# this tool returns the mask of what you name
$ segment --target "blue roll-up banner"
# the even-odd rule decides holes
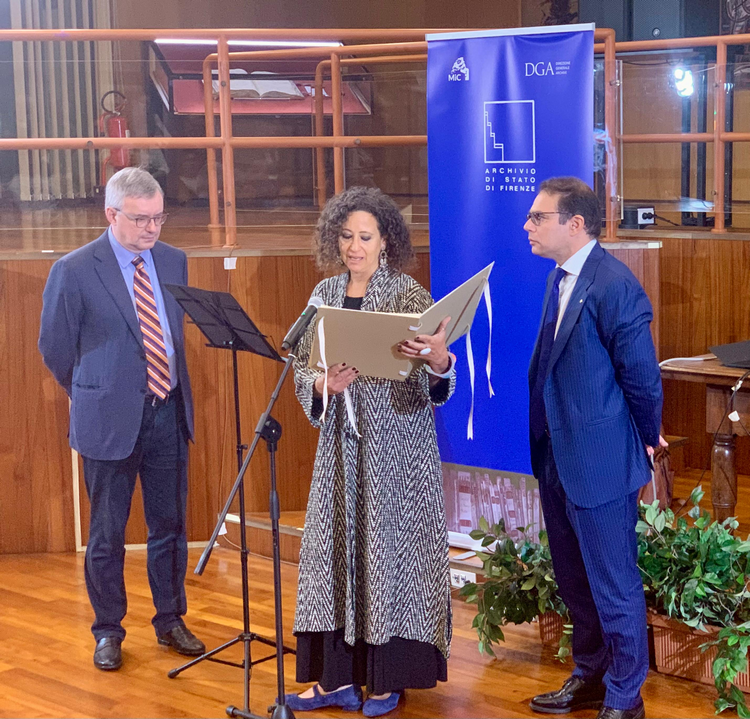
[[[466,346],[463,339],[453,345],[460,378],[454,398],[437,412],[438,438],[443,462],[449,530],[465,534],[477,526],[480,515],[492,522],[504,518],[507,529],[530,525],[532,536],[542,526],[536,481],[530,476],[527,369],[538,330],[546,278],[554,263],[532,255],[523,225],[541,181],[552,176],[576,176],[591,184],[593,180],[594,112],[593,24],[428,35],[427,80],[431,293],[439,299],[494,260],[490,281],[492,304],[492,384],[495,396],[491,398],[485,371],[490,330],[487,312],[480,306],[470,336],[476,370],[472,440],[467,437],[467,424],[472,402]]]

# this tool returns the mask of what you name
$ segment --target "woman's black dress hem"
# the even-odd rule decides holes
[[[343,628],[328,632],[302,632],[297,634],[296,679],[298,683],[318,682],[324,691],[329,692],[349,684],[367,687],[367,691],[377,695],[407,689],[427,689],[435,687],[438,681],[447,681],[447,661],[440,651],[432,644],[395,637],[383,645],[371,645],[360,639],[352,646],[345,642]]]

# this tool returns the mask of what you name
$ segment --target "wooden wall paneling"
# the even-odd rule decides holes
[[[425,288],[429,291],[431,286],[430,279],[430,256],[428,252],[416,252],[416,260],[414,268],[409,271],[409,274],[421,284]],[[436,300],[441,298],[435,298]]]
[[[605,242],[604,247],[615,257],[626,264],[634,274],[643,287],[651,302],[654,312],[651,329],[658,355],[660,342],[660,285],[659,248],[643,249],[638,248],[618,249],[607,247]]]
[[[231,352],[205,347],[205,337],[189,321],[186,325],[186,352],[194,398],[196,439],[190,447],[187,521],[189,541],[208,539],[237,474]],[[202,257],[189,259],[189,280],[191,285],[205,289],[231,292],[277,348],[287,329],[305,306],[312,290],[320,278],[309,256],[239,257],[236,270],[225,271],[222,257]],[[283,510],[305,510],[318,432],[310,426],[297,402],[290,376],[273,413],[284,427],[277,455],[280,504]],[[238,358],[243,443],[250,445],[257,422],[280,375],[282,365],[240,351]],[[246,475],[246,507],[248,512],[268,511],[269,467],[265,444],[261,442]],[[139,485],[135,493],[125,541],[135,544],[145,543],[147,534]],[[86,541],[89,513],[81,469],[83,537]]]
[[[44,366],[36,348],[42,291],[52,262],[21,260],[0,262],[0,330],[2,334],[0,382],[12,411],[3,413],[0,422],[0,476],[14,479],[0,483],[0,552],[69,551],[75,548],[73,515],[71,454],[67,443],[68,400]],[[196,443],[190,449],[188,520],[188,536],[191,541],[207,539],[236,475],[235,441],[230,352],[207,348],[197,327],[186,325],[186,350],[195,399],[196,419]],[[285,332],[303,308],[321,276],[308,254],[267,256],[239,256],[236,270],[224,271],[222,257],[190,257],[189,262],[190,283],[200,288],[231,291],[277,348]],[[318,435],[299,408],[291,379],[283,390],[274,414],[284,427],[277,458],[281,508],[286,511],[305,510]],[[240,352],[239,361],[243,441],[249,444],[259,417],[280,374],[281,365]],[[268,508],[268,456],[263,443],[248,470],[246,495],[248,512],[265,512]],[[139,544],[147,540],[141,497],[137,488],[126,535],[128,543]],[[750,267],[750,254],[745,243],[720,243],[732,250],[720,263]],[[625,259],[648,286],[652,250],[638,256],[629,251]],[[419,251],[412,275],[429,289],[429,253]],[[81,480],[82,540],[86,543],[89,512],[84,487]],[[744,281],[741,273],[726,289],[730,293]],[[721,267],[716,265],[718,284]],[[735,331],[744,331],[740,322]]]
[[[72,551],[75,547],[73,524],[72,477],[71,455],[67,446],[68,400],[43,364],[37,347],[43,288],[52,262],[40,260],[22,262],[0,261],[0,389],[3,399],[0,415],[0,553],[22,553]]]
[[[255,1],[232,0],[220,3],[206,3],[199,0],[173,0],[152,4],[144,0],[116,4],[117,23],[118,27],[209,27],[314,28],[337,27],[343,28],[444,27],[511,27],[520,25],[522,0],[504,0],[500,3],[489,0],[473,0],[459,4],[446,0],[415,0],[408,2],[389,0],[373,3],[362,0],[315,0],[301,5],[295,0],[278,0],[272,4]]]
[[[205,347],[206,340],[197,328],[189,321],[186,326],[186,350],[194,398],[196,439],[190,450],[188,518],[189,536],[195,539],[207,539],[214,527],[216,518],[237,471],[234,414],[232,399],[231,352]],[[228,274],[223,268],[221,258],[190,258],[189,263],[189,282],[193,286],[216,291],[229,291]]]
[[[661,249],[642,250],[642,278],[639,278],[651,301],[654,315],[651,328],[657,351],[657,358],[661,361],[660,348],[663,326],[661,320],[661,276],[660,257]]]
[[[747,288],[750,284],[750,244],[746,241],[664,239],[661,254],[661,320],[663,331],[661,343],[661,359],[702,354],[711,346],[750,338],[750,307],[747,301]],[[707,461],[711,438],[705,431],[705,392],[684,382],[665,382],[664,422],[667,433],[691,437],[685,448],[685,461],[688,466],[702,469]],[[750,443],[745,437],[737,440],[737,464],[739,473],[750,471]]]
[[[500,28],[519,27],[523,26],[522,9],[525,0],[519,0],[504,2],[488,2],[484,0],[469,0],[463,4],[466,15],[464,27],[489,27]],[[429,19],[432,9],[432,3],[428,0],[427,5],[427,18]],[[455,7],[455,3],[451,3],[451,7]]]
[[[278,348],[287,329],[300,313],[321,277],[309,256],[242,257],[238,259],[238,269],[231,274],[234,294],[262,331],[271,339],[274,346]],[[274,415],[283,427],[282,437],[278,445],[277,464],[279,497],[282,510],[300,510],[306,507],[318,432],[310,425],[294,395],[293,377],[289,377],[274,410]],[[265,407],[282,370],[282,365],[247,354],[241,358],[241,390],[243,394],[243,419],[244,433],[249,443],[258,418]],[[269,465],[265,443],[261,443],[250,467],[246,493],[248,511],[268,511]]]

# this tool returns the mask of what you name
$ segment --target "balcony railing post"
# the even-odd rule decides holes
[[[222,159],[224,202],[225,246],[235,246],[237,242],[236,201],[234,167],[234,149],[232,145],[232,118],[229,55],[227,37],[221,36],[218,42],[218,69],[220,121],[222,145]]]
[[[315,126],[316,136],[321,137],[325,135],[324,98],[323,91],[323,70],[330,65],[330,60],[323,60],[316,66],[315,83],[315,95],[314,99],[315,117]],[[317,200],[319,209],[322,210],[325,204],[327,197],[327,181],[325,163],[325,148],[320,147],[315,149],[316,163],[316,168]]]
[[[341,70],[339,56],[337,53],[331,53],[331,88],[332,106],[333,134],[334,138],[342,137],[344,133],[343,128],[342,97]],[[334,191],[337,194],[343,191],[345,182],[344,175],[344,147],[335,147],[333,151],[334,167]]]
[[[220,227],[219,201],[218,194],[218,176],[216,154],[216,150],[212,148],[207,148],[207,169],[209,212],[209,223],[208,227],[212,238],[212,244],[221,244],[218,240],[218,231]],[[204,61],[203,66],[203,79],[205,122],[205,129],[206,137],[215,137],[215,125],[214,104],[212,80],[212,63]]]
[[[617,202],[616,181],[618,166],[616,135],[616,102],[617,96],[616,79],[615,34],[614,30],[606,30],[604,54],[605,72],[605,115],[604,120],[606,140],[605,144],[606,158],[605,193],[605,240],[615,241],[617,233]]]
[[[715,41],[717,49],[715,75],[715,94],[714,139],[714,165],[713,169],[714,179],[714,232],[725,232],[725,213],[724,209],[725,193],[725,144],[721,134],[725,132],[726,100],[726,78],[727,44],[720,38]]]

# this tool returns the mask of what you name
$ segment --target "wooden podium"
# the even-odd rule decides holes
[[[727,409],[734,385],[746,373],[744,369],[723,366],[712,353],[690,359],[673,361],[661,368],[662,378],[704,384],[706,389],[706,431],[712,434],[716,433],[711,460],[711,495],[715,519],[722,520],[729,516],[734,516],[737,499],[737,475],[735,461],[735,435],[748,435],[746,428],[750,426],[750,376],[736,394],[731,408]],[[724,416],[733,410],[737,411],[741,421],[733,422]]]

